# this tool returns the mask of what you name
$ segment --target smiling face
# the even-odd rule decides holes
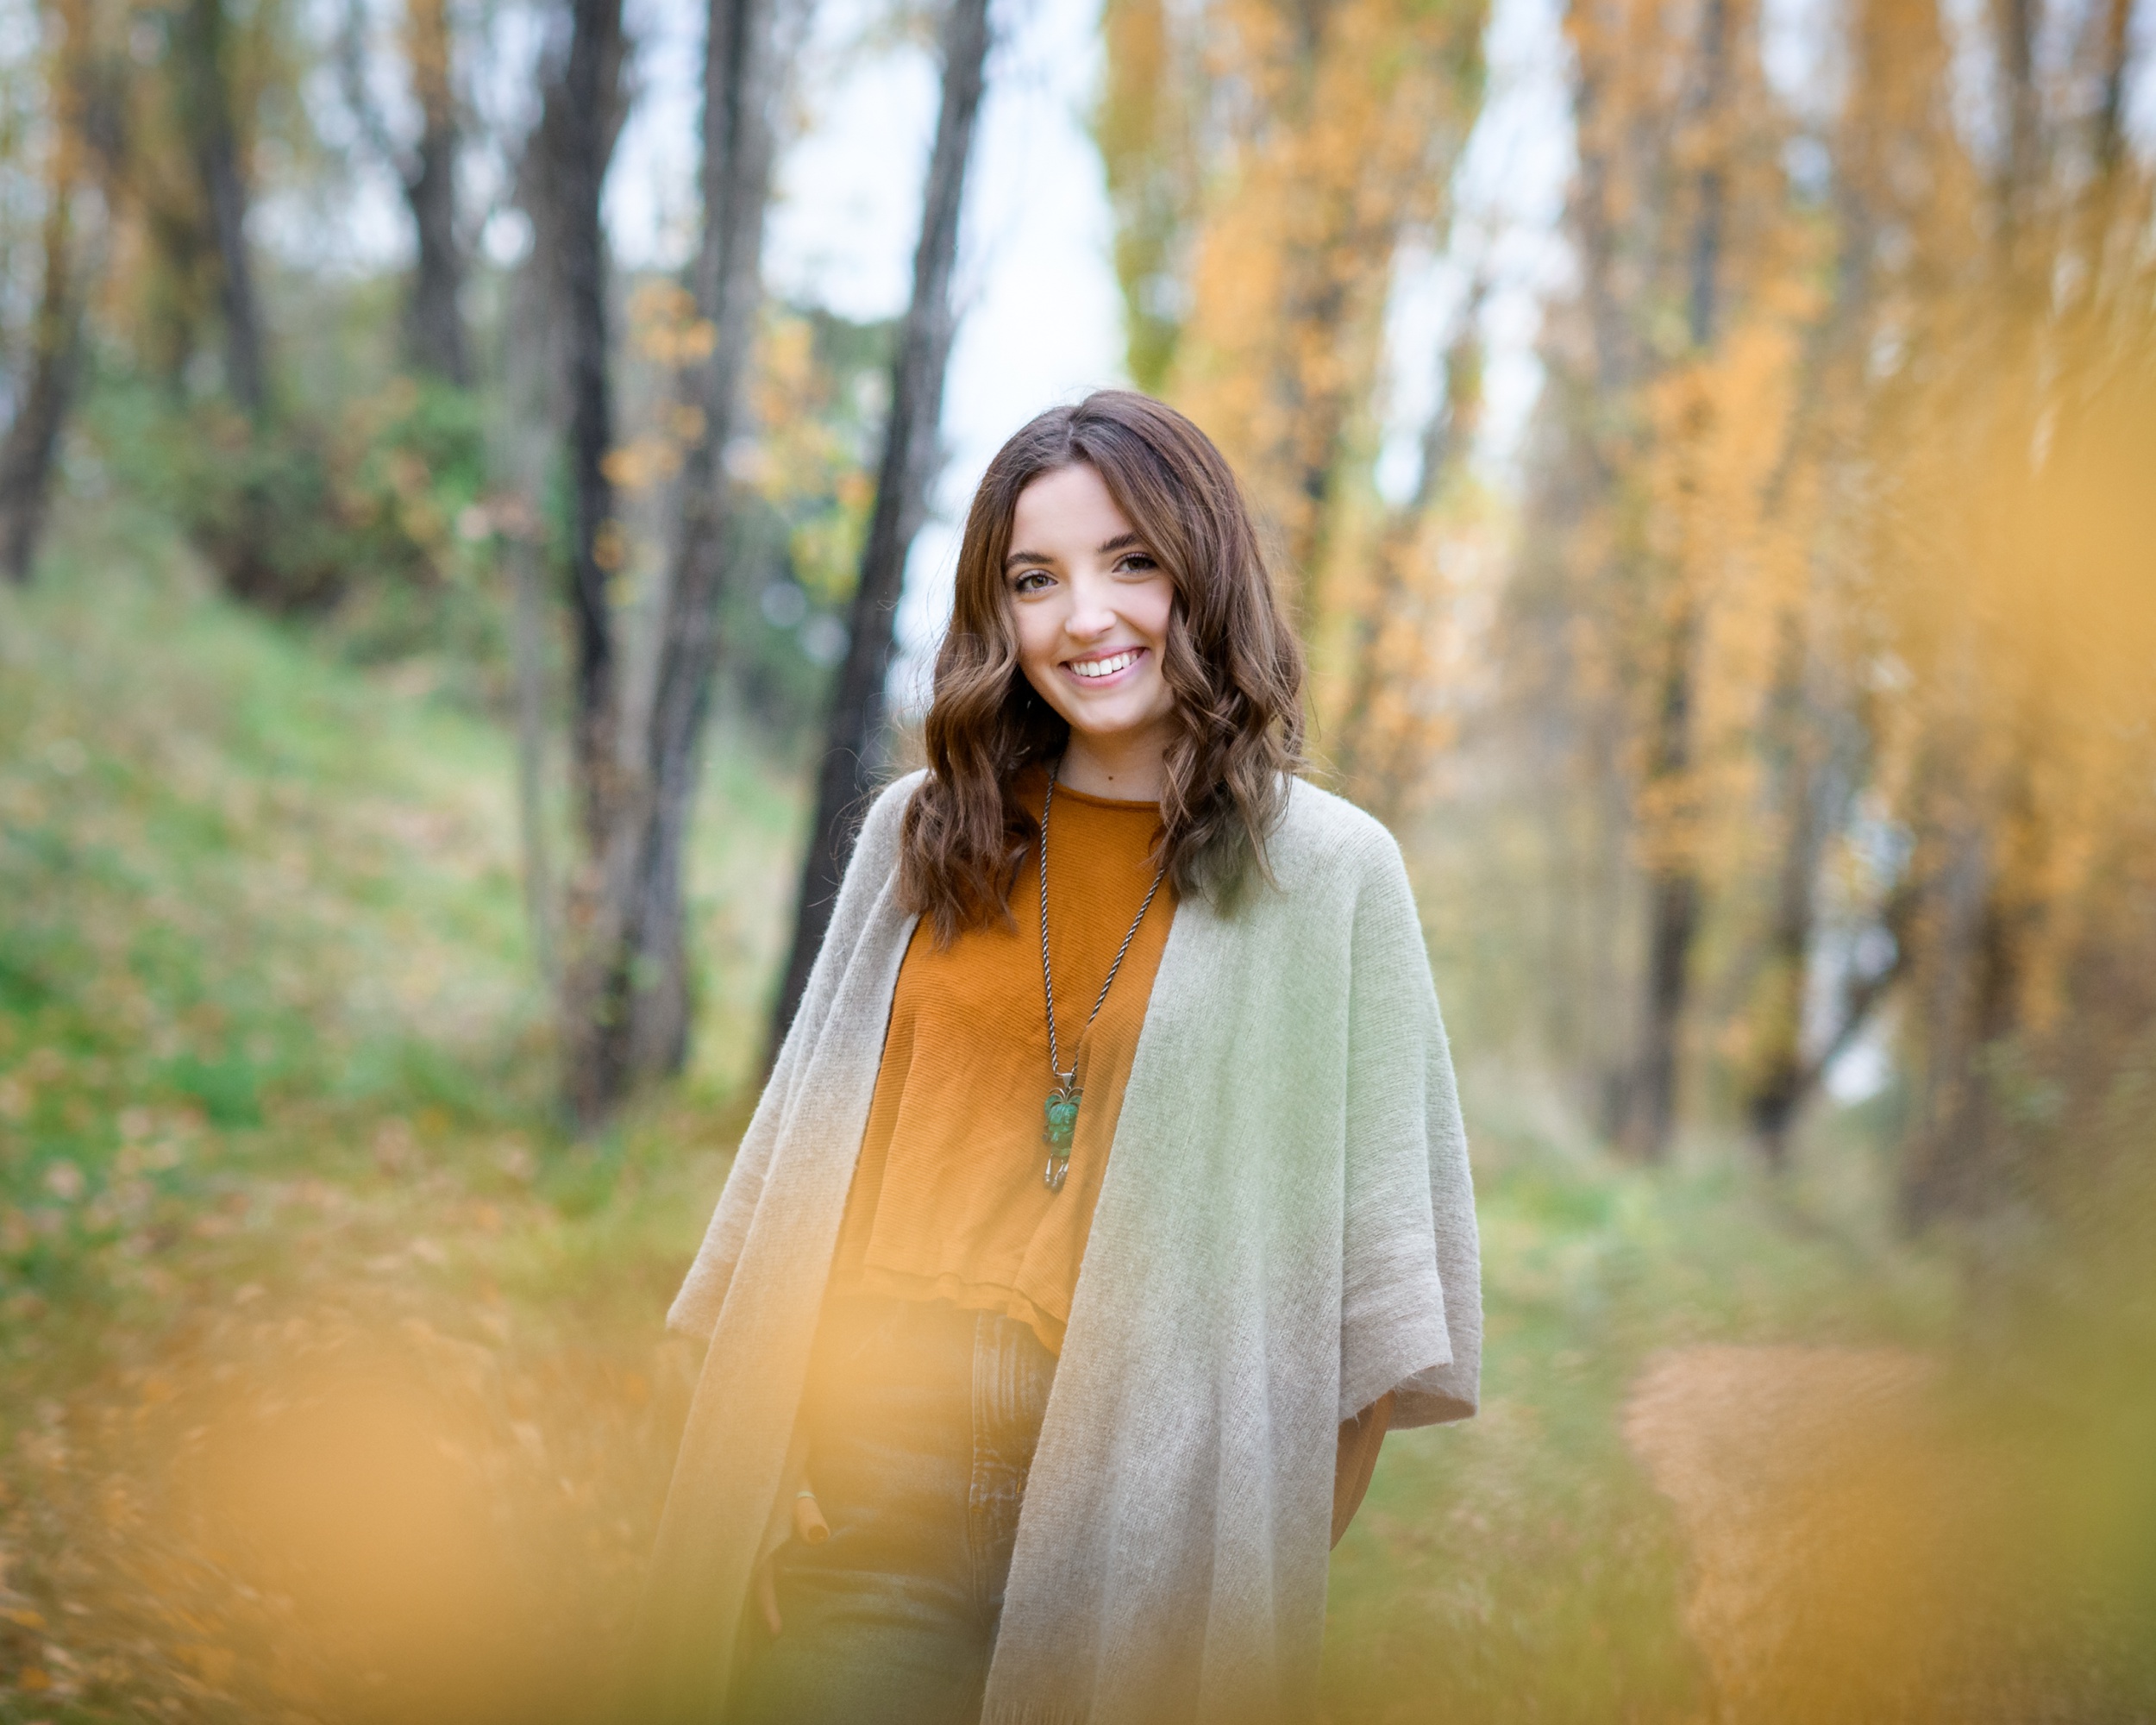
[[[1005,576],[1021,668],[1032,687],[1071,727],[1060,780],[1082,792],[1131,800],[1158,798],[1165,749],[1174,735],[1175,694],[1161,668],[1175,598],[1174,585],[1091,465],[1080,462],[1044,474],[1026,486],[1015,502]]]

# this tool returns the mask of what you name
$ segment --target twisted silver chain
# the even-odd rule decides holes
[[[1062,1070],[1057,1044],[1048,927],[1048,849],[1049,819],[1056,780],[1054,768],[1050,768],[1044,800],[1039,854],[1039,902],[1044,983],[1051,1070],[1059,1081],[1066,1082],[1075,1076],[1075,1061],[1069,1072]],[[1119,949],[1085,1025],[1087,1030],[1100,1012],[1129,947],[1164,877],[1166,866],[1164,859]]]

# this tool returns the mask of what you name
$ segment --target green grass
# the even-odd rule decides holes
[[[1387,1442],[1369,1499],[1334,1556],[1327,1658],[1338,1719],[1576,1720],[1688,1718],[1702,1708],[1696,1660],[1678,1625],[1683,1561],[1669,1513],[1623,1444],[1620,1421],[1628,1387],[1657,1351],[1708,1343],[1868,1345],[1935,1341],[1948,1308],[1945,1281],[1931,1266],[1893,1256],[1866,1263],[1867,1248],[1818,1225],[1794,1225],[1785,1196],[1727,1166],[1628,1170],[1541,1142],[1484,1132],[1476,1141],[1487,1308],[1483,1410],[1471,1423],[1398,1434]]]
[[[547,1007],[533,977],[517,885],[509,742],[444,666],[362,670],[313,641],[211,599],[157,526],[120,509],[72,524],[35,592],[0,594],[0,1721],[587,1718],[624,1629],[680,1418],[688,1365],[657,1336],[658,1317],[716,1194],[741,1093],[754,1074],[787,901],[799,793],[736,735],[718,737],[692,889],[704,1012],[693,1074],[594,1145],[572,1145],[554,1125]],[[1685,1720],[1703,1711],[1699,1662],[1678,1624],[1684,1565],[1671,1521],[1620,1436],[1626,1388],[1656,1350],[1701,1341],[1924,1341],[1940,1327],[1944,1282],[1868,1226],[1862,1140],[1821,1140],[1808,1184],[1777,1192],[1713,1147],[1673,1170],[1632,1171],[1537,1131],[1519,1087],[1468,1062],[1489,1303],[1486,1407],[1468,1427],[1396,1435],[1332,1571],[1327,1706],[1338,1720]]]

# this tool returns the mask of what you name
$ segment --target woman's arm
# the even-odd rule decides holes
[[[1351,1420],[1343,1422],[1338,1428],[1331,1539],[1336,1547],[1366,1496],[1393,1409],[1393,1396],[1388,1392]]]
[[[1478,1402],[1481,1315],[1479,1258],[1470,1171],[1450,1057],[1413,894],[1396,847],[1380,831],[1356,888],[1350,969],[1340,1397],[1335,1416],[1344,1421],[1389,1391],[1394,1396],[1391,1425],[1404,1428],[1471,1416]]]

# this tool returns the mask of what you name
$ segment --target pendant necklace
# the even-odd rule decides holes
[[[1056,1035],[1048,925],[1048,831],[1056,776],[1053,767],[1049,771],[1041,822],[1039,856],[1039,899],[1044,983],[1051,1072],[1057,1082],[1044,1101],[1045,1127],[1044,1140],[1049,1151],[1043,1180],[1052,1193],[1063,1188],[1082,1092],[1075,1083],[1077,1061],[1068,1072],[1061,1069]],[[1115,956],[1084,1027],[1088,1030],[1102,1007],[1129,947],[1165,875],[1164,859]]]

